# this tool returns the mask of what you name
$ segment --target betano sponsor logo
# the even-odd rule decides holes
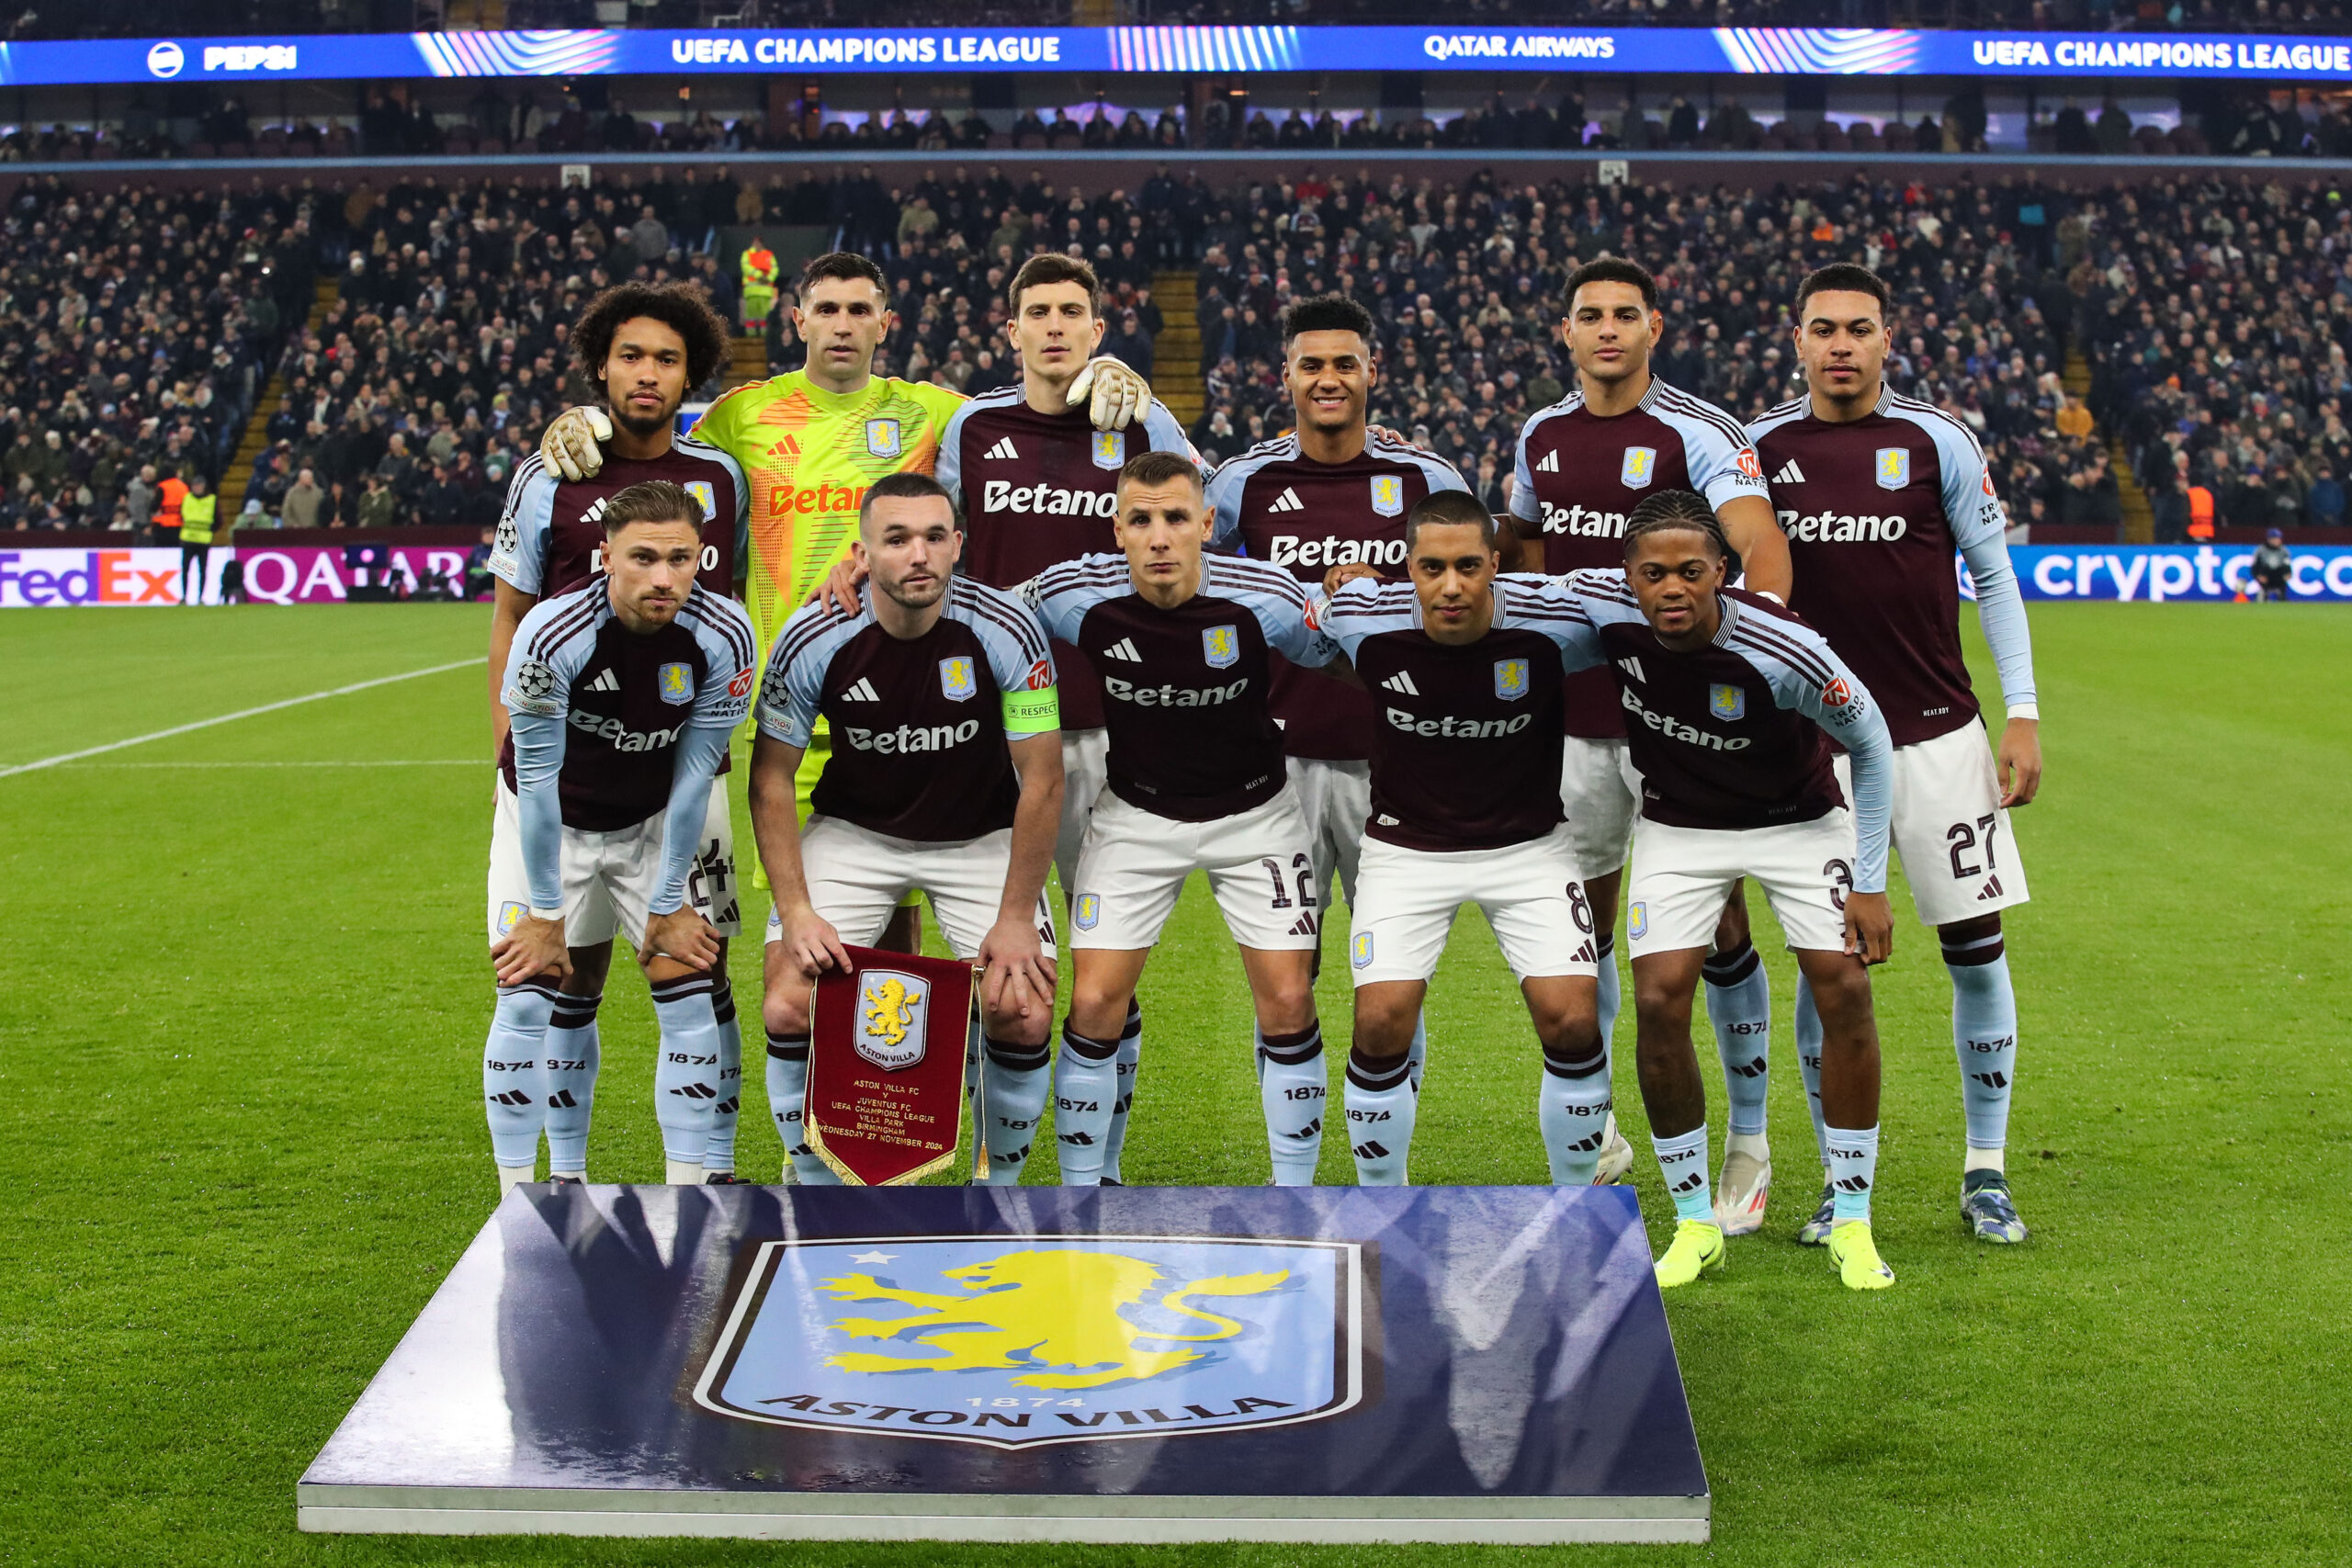
[[[1752,744],[1750,737],[1727,737],[1710,731],[1702,730],[1649,708],[1628,688],[1621,688],[1622,705],[1649,728],[1673,739],[1702,749],[1723,751],[1736,751],[1747,749]]]
[[[1165,708],[1217,706],[1238,699],[1250,685],[1250,678],[1246,676],[1228,684],[1205,688],[1178,687],[1174,685],[1141,686],[1118,677],[1106,675],[1102,681],[1106,694],[1117,700],[1132,703],[1138,706]]]
[[[1071,515],[1113,518],[1118,513],[1115,490],[1090,491],[1068,489],[1043,484],[1018,486],[1003,480],[989,480],[982,489],[982,510],[986,512],[1009,512],[1036,515]]]
[[[768,511],[776,515],[807,513],[828,515],[854,512],[861,506],[866,489],[865,485],[837,485],[826,480],[813,487],[771,486],[768,494]]]
[[[628,728],[616,718],[598,716],[574,708],[569,712],[569,724],[587,737],[609,742],[617,752],[631,753],[662,750],[673,745],[684,725],[650,731],[639,731]]]
[[[1903,538],[1908,530],[1908,520],[1901,515],[1821,513],[1801,514],[1794,510],[1780,510],[1777,514],[1784,533],[1793,541],[1814,543],[1842,542],[1891,542]]]
[[[1588,508],[1580,504],[1572,504],[1565,508],[1545,502],[1543,505],[1543,530],[1547,533],[1589,537],[1619,537],[1623,536],[1628,513]]]
[[[1278,567],[1327,567],[1348,564],[1401,566],[1407,558],[1404,539],[1345,539],[1333,536],[1308,538],[1289,535],[1276,535],[1270,541],[1269,563]]]
[[[894,730],[877,730],[848,726],[842,729],[855,749],[883,755],[902,755],[946,750],[975,739],[980,728],[978,719],[967,719],[958,724],[921,727],[900,725]]]
[[[1533,716],[1524,712],[1508,719],[1476,719],[1445,716],[1423,718],[1393,706],[1384,710],[1386,722],[1400,731],[1421,738],[1488,739],[1516,734],[1529,728]]]

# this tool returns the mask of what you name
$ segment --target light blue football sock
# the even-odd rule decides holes
[[[483,1092],[494,1160],[503,1168],[536,1168],[540,1134],[546,1120],[544,1055],[548,1023],[558,996],[554,982],[534,978],[512,987],[500,987],[483,1056]]]
[[[1795,999],[1793,1028],[1802,1080],[1807,1095],[1808,1107],[1816,1140],[1817,1156],[1826,1172],[1829,1160],[1821,1094],[1821,1069],[1825,1034],[1809,983],[1800,973]]]
[[[712,1107],[711,1130],[702,1162],[707,1172],[733,1172],[742,1088],[741,1025],[730,988],[723,980],[714,978],[713,1009],[719,1045],[718,1081],[718,1098]]]
[[[1554,1184],[1566,1186],[1591,1186],[1606,1140],[1608,1121],[1613,1106],[1610,1055],[1605,1048],[1591,1055],[1574,1058],[1556,1057],[1546,1049],[1539,1083],[1539,1127]]]
[[[602,994],[577,995],[561,992],[555,1002],[545,1037],[546,1130],[551,1175],[584,1177],[594,1092],[601,1059],[597,1017]]]
[[[805,1108],[810,1043],[808,1034],[783,1035],[771,1032],[767,1033],[766,1083],[772,1117],[787,1156],[787,1169],[797,1186],[842,1186],[841,1179],[808,1144],[805,1126]]]
[[[1114,1111],[1118,1083],[1116,1066],[1119,1042],[1081,1036],[1066,1025],[1053,1073],[1056,1131],[1063,1185],[1095,1186],[1102,1181],[1103,1152]]]
[[[1826,1128],[1826,1140],[1830,1158],[1834,1219],[1838,1224],[1857,1219],[1867,1223],[1871,1217],[1871,1199],[1879,1151],[1880,1129],[1876,1124],[1866,1129]]]
[[[1769,976],[1753,945],[1744,941],[1736,949],[1707,958],[1702,970],[1706,983],[1706,1006],[1724,1072],[1728,1108],[1727,1127],[1732,1134],[1763,1134],[1767,1130],[1770,1004]]]
[[[1600,935],[1596,944],[1598,993],[1598,1022],[1600,1035],[1605,1048],[1613,1046],[1613,1026],[1621,1009],[1621,985],[1616,955],[1614,934],[1611,931]]]
[[[1653,1137],[1654,1151],[1679,1220],[1691,1220],[1712,1224],[1717,1223],[1713,1211],[1708,1160],[1708,1128],[1704,1122],[1684,1134],[1665,1138]]]
[[[721,1043],[713,1007],[714,981],[707,975],[691,975],[654,984],[651,988],[659,1029],[655,1080],[657,1121],[668,1161],[699,1166],[708,1147],[713,1109],[720,1096],[718,1076]]]
[[[1253,1030],[1258,1061],[1261,1107],[1265,1118],[1274,1183],[1279,1186],[1312,1186],[1319,1156],[1328,1086],[1323,1041],[1318,1022],[1297,1033],[1269,1036]]]
[[[1344,1105],[1348,1134],[1358,1182],[1362,1186],[1405,1186],[1419,1097],[1412,1083],[1409,1060],[1394,1062],[1385,1067],[1372,1068],[1351,1053],[1345,1070]]]
[[[1040,1123],[1052,1080],[1052,1053],[1047,1045],[1028,1046],[988,1039],[984,1043],[987,1064],[979,1111],[979,1134],[989,1157],[986,1185],[1018,1186]]]
[[[1953,989],[1953,1031],[1961,1073],[1970,1165],[1999,1166],[1999,1159],[1978,1160],[1975,1155],[2004,1150],[2014,1082],[2018,1028],[2016,998],[2000,933],[1943,952]]]
[[[1139,1006],[1132,1001],[1119,1043],[1117,1059],[1118,1084],[1110,1128],[1105,1142],[1102,1178],[1110,1183],[1122,1181],[1121,1163],[1139,1068],[1142,1020]]]
[[[1417,1014],[1407,1057],[1410,1080],[1416,1094],[1419,1092],[1427,1073],[1428,1041],[1425,1012]]]

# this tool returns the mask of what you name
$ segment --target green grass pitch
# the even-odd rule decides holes
[[[294,1529],[293,1483],[492,1206],[477,1065],[491,999],[480,922],[491,788],[478,665],[274,712],[0,781],[0,1562],[565,1562],[1414,1564],[1559,1560],[1751,1563],[2341,1563],[2352,1559],[2344,1455],[2352,1451],[2346,972],[2352,843],[2340,816],[2352,762],[2343,613],[2322,607],[2037,605],[2049,782],[2018,824],[2037,897],[2009,920],[2023,1030],[2010,1167],[2032,1242],[1999,1250],[1969,1241],[1956,1215],[1961,1122],[1944,981],[1931,937],[1905,919],[1878,994],[1888,1069],[1878,1231],[1899,1287],[1859,1299],[1787,1236],[1813,1199],[1808,1129],[1784,1029],[1792,970],[1763,929],[1780,1021],[1772,1117],[1783,1179],[1765,1235],[1736,1243],[1728,1275],[1672,1297],[1669,1311],[1716,1499],[1713,1547],[1562,1551],[905,1548],[562,1540],[304,1538]],[[481,651],[480,607],[374,607],[0,615],[0,767]],[[1197,884],[1143,983],[1149,1033],[1127,1173],[1145,1182],[1257,1182],[1265,1171],[1238,964]],[[1531,1108],[1537,1056],[1507,974],[1474,911],[1463,919],[1430,1004],[1434,1058],[1414,1166],[1423,1182],[1536,1182],[1544,1170]],[[654,1178],[650,1004],[626,973],[610,987],[594,1175]],[[1654,1240],[1668,1219],[1626,1063],[1617,1076]],[[742,1134],[747,1168],[767,1176],[780,1156],[752,1088]],[[1326,1019],[1347,1017],[1342,925],[1322,987]],[[1345,1147],[1329,1138],[1322,1179],[1347,1179]],[[755,1018],[757,980],[739,963],[738,995]]]

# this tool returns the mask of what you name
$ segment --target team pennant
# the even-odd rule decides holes
[[[848,1185],[905,1185],[953,1166],[961,1139],[967,1049],[977,1000],[975,971],[968,964],[848,946],[854,968],[824,972],[815,987],[805,1125],[808,1144]]]

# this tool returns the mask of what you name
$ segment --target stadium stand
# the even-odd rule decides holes
[[[6,292],[17,388],[0,439],[0,526],[135,526],[141,469],[202,471],[268,518],[324,525],[479,525],[494,518],[504,480],[555,411],[582,395],[567,365],[566,323],[589,293],[624,276],[697,278],[730,313],[735,293],[715,248],[732,220],[798,229],[883,257],[899,317],[878,368],[978,392],[1013,379],[1001,345],[1006,280],[1033,249],[1078,247],[1105,277],[1113,351],[1151,375],[1206,454],[1224,458],[1285,426],[1277,321],[1288,300],[1329,288],[1354,293],[1375,310],[1385,367],[1373,413],[1453,459],[1499,506],[1525,414],[1558,399],[1572,378],[1555,335],[1566,273],[1602,253],[1634,256],[1657,271],[1668,322],[1658,373],[1747,419],[1796,391],[1784,305],[1803,272],[1831,258],[1863,259],[1890,278],[1904,307],[1891,378],[1977,430],[2015,523],[2179,537],[2197,502],[2226,527],[2341,525],[2352,444],[2344,412],[2352,385],[2352,214],[2326,186],[2205,172],[2191,179],[1927,184],[1866,176],[1753,189],[1518,183],[1482,169],[1456,181],[1295,173],[1222,187],[1162,167],[1129,194],[958,164],[938,171],[831,166],[739,181],[722,171],[616,172],[592,193],[503,176],[161,191],[37,175],[10,202]],[[768,369],[796,368],[802,351],[781,310],[763,351]],[[761,349],[744,341],[734,378],[759,371]]]

